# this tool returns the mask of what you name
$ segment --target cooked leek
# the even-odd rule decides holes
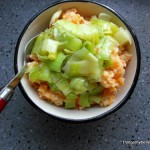
[[[44,63],[43,63],[38,66],[39,67],[29,73],[29,78],[32,82],[39,81],[46,81],[50,83],[51,83],[51,75],[47,65]]]
[[[64,39],[66,43],[64,46],[65,48],[70,50],[74,52],[80,49],[82,45],[82,41],[80,39],[68,34],[64,34]]]
[[[54,92],[56,92],[60,91],[55,84],[50,84],[50,89]]]
[[[66,96],[65,104],[65,108],[75,108],[76,100],[77,96],[74,94],[71,93]]]
[[[110,21],[112,17],[109,15],[105,13],[100,13],[98,17],[98,19],[101,19],[106,21]]]
[[[91,23],[96,26],[99,30],[100,31],[102,31],[98,34],[103,35],[114,35],[118,30],[119,29],[118,26],[111,22],[106,21],[101,19],[91,19]]]
[[[51,77],[52,83],[56,83],[58,81],[62,78],[62,75],[60,73],[52,72],[51,73]]]
[[[58,81],[54,84],[58,87],[58,89],[62,91],[62,92],[65,96],[72,92],[70,88],[69,83],[67,80],[63,79],[62,79]]]
[[[92,95],[98,95],[99,93],[103,92],[104,89],[105,88],[99,85],[100,86],[96,88],[89,92],[91,96]]]
[[[60,52],[59,54],[58,52],[57,58],[55,60],[51,61],[48,62],[48,67],[49,65],[50,70],[58,72],[61,72],[61,67],[63,62],[66,57],[64,53]]]
[[[55,27],[60,28],[64,28],[63,31],[66,30],[68,32],[69,32],[75,36],[83,40],[89,41],[93,43],[98,43],[99,38],[98,31],[98,30],[94,25],[90,24],[75,24],[70,22],[70,21],[65,20],[61,19],[63,20],[59,20],[55,23],[54,24]]]
[[[101,99],[100,95],[99,97],[97,96],[90,96],[89,99],[90,104],[96,104],[94,103],[99,104],[101,100]]]
[[[58,20],[62,13],[62,10],[59,10],[53,14],[50,21],[49,26],[50,26],[55,22]]]
[[[45,62],[43,61],[48,61],[49,60],[48,56],[44,55],[46,56],[41,55],[37,53],[36,54],[39,60]]]
[[[121,27],[120,27],[118,31],[114,36],[114,38],[118,41],[121,46],[127,44],[127,43],[131,44],[132,42],[131,36],[130,36],[129,32]]]
[[[42,44],[41,51],[39,52],[43,55],[48,55],[48,58],[51,60],[55,60],[57,56],[59,43],[60,42],[49,39],[45,39]]]
[[[83,47],[87,48],[89,51],[90,52],[93,54],[95,54],[94,47],[94,46],[91,42],[87,41],[83,43]]]
[[[110,59],[111,52],[113,49],[114,48],[118,46],[119,45],[117,41],[113,38],[109,36],[104,36],[100,41],[100,42],[97,46],[98,50],[99,50],[97,54],[96,55],[99,59],[108,60]]]
[[[32,47],[32,52],[30,53],[34,54],[32,53],[37,53],[40,49],[40,45],[43,39],[43,33],[42,33],[38,35],[34,44],[33,49]]]
[[[82,93],[80,96],[79,105],[82,107],[90,107],[89,97],[88,93],[84,92],[86,93]]]
[[[75,77],[77,78],[73,78],[70,83],[70,87],[75,90],[76,90],[78,94],[81,93],[82,93],[87,90],[86,85],[85,87],[86,79],[81,77]]]

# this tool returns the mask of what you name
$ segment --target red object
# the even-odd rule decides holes
[[[0,98],[0,114],[4,108],[5,107],[7,103],[4,99]]]

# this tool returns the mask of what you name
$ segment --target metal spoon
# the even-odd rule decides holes
[[[19,73],[1,90],[0,91],[0,114],[4,108],[9,101],[12,96],[13,96],[14,90],[19,83],[21,79],[25,73],[27,67],[26,66],[27,63],[26,62],[27,59],[26,59],[29,54],[31,54],[31,51],[35,42],[37,36],[36,36],[32,38],[27,44],[24,51],[24,65]]]

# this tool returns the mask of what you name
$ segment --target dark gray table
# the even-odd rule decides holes
[[[150,61],[150,0],[109,0],[101,0],[101,2],[111,7],[122,15],[134,29],[140,42],[142,57],[141,72],[136,89],[129,100],[120,110],[101,120],[89,123],[75,124],[66,123],[55,120],[33,108],[25,99],[19,89],[17,88],[11,101],[5,110],[0,115],[0,150],[25,150],[29,149],[36,150],[50,149],[55,150],[72,150],[76,149],[91,150],[124,150],[128,149],[139,150],[146,150],[150,149],[150,144],[123,144],[123,141],[150,141],[150,67],[149,69]],[[32,16],[50,3],[56,1],[46,0],[42,1],[38,0],[37,1],[33,0],[28,1],[22,0],[0,0],[0,86],[4,86],[14,75],[14,67],[13,65],[15,48],[17,40],[21,32],[25,25]]]

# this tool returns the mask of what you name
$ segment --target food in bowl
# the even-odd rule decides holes
[[[118,27],[115,23],[111,22],[111,16],[104,13],[100,13],[99,16],[90,16],[92,17],[81,16],[75,8],[72,9],[60,10],[53,14],[52,19],[51,17],[49,28],[38,35],[32,50],[31,55],[29,55],[30,61],[27,65],[27,72],[29,81],[31,85],[38,93],[40,98],[52,103],[57,106],[61,106],[67,108],[73,108],[82,109],[97,105],[102,107],[111,105],[114,102],[116,93],[119,91],[120,87],[124,85],[124,78],[125,70],[132,57],[132,56],[127,50],[127,45],[131,43],[131,37],[127,30],[122,27]]]

